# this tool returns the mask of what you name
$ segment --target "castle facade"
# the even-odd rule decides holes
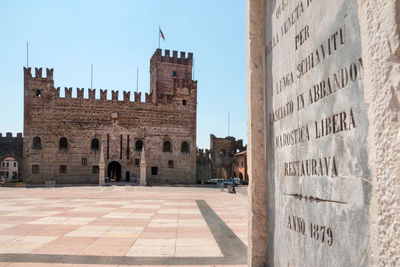
[[[192,81],[192,72],[193,54],[174,51],[170,56],[170,51],[157,49],[150,60],[150,93],[146,93],[142,102],[141,93],[135,92],[131,101],[131,92],[123,92],[123,100],[119,100],[119,91],[111,91],[111,99],[107,99],[107,90],[100,89],[100,99],[95,98],[96,89],[88,89],[88,98],[84,97],[84,88],[77,88],[76,98],[72,96],[72,88],[65,88],[65,97],[60,97],[60,87],[54,87],[53,69],[46,69],[46,77],[42,77],[42,68],[35,68],[35,77],[31,73],[31,68],[24,68],[24,125],[22,178],[28,183],[42,184],[48,181],[54,181],[58,184],[83,184],[98,183],[100,154],[103,150],[105,162],[105,175],[111,181],[132,181],[139,178],[141,153],[145,152],[147,182],[151,184],[166,183],[194,183],[196,178],[196,131],[197,81]]]

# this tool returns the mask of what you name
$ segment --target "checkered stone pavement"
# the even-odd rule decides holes
[[[187,265],[215,266],[224,265],[245,264],[247,237],[247,200],[245,196],[228,194],[212,188],[172,187],[131,187],[111,186],[105,187],[24,188],[0,188],[0,266],[50,265],[74,266],[78,264],[123,265],[154,265],[158,266]],[[233,256],[227,247],[236,247],[237,251]],[[221,233],[234,237],[227,240]]]

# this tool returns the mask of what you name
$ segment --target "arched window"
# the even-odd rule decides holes
[[[59,144],[59,148],[62,149],[68,149],[68,142],[67,138],[63,137],[61,138],[60,139]]]
[[[226,151],[223,149],[221,149],[220,152],[220,156],[226,156]]]
[[[166,152],[172,152],[171,145],[172,144],[168,141],[165,141],[163,145],[163,151]]]
[[[137,140],[135,144],[135,150],[138,151],[142,151],[143,147],[143,141],[141,140]]]
[[[96,150],[98,150],[100,148],[99,145],[99,140],[97,138],[93,138],[95,139],[92,139],[91,144],[91,149]]]
[[[40,149],[42,148],[41,143],[41,138],[39,137],[34,137],[33,139],[33,143],[32,147],[35,149]]]
[[[186,153],[190,152],[189,151],[189,145],[188,143],[184,141],[183,143],[182,141],[181,148],[181,152]]]

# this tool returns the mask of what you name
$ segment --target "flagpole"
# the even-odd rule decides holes
[[[159,30],[158,35],[159,39],[158,37],[158,47],[160,50],[160,33],[161,29],[159,25]]]
[[[91,64],[91,91],[93,88],[93,64]]]
[[[228,138],[230,135],[230,115],[228,111]]]
[[[26,50],[27,52],[27,69],[29,66],[29,43],[27,42]]]

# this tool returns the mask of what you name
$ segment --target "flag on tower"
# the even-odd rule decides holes
[[[165,37],[160,27],[159,28],[159,33],[162,39],[165,41]]]

